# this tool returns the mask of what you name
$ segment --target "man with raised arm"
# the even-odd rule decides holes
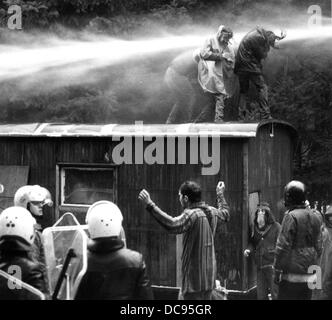
[[[225,187],[224,182],[219,182],[216,189],[218,209],[208,205],[201,200],[201,188],[199,184],[193,181],[186,181],[180,186],[179,193],[179,200],[184,210],[179,216],[173,217],[164,212],[152,201],[148,192],[144,189],[139,193],[139,198],[144,204],[146,208],[161,225],[171,233],[179,234],[183,234],[182,271],[182,282],[181,293],[184,300],[210,300],[215,287],[216,273],[216,263],[214,241],[218,221],[224,223],[229,221],[229,208],[224,197],[224,193]]]

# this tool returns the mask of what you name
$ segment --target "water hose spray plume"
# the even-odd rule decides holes
[[[42,47],[24,47],[4,45],[0,46],[0,80],[4,80],[24,76],[45,70],[49,68],[56,68],[67,67],[74,64],[76,69],[82,72],[95,68],[117,64],[125,60],[160,53],[164,51],[189,48],[200,46],[202,42],[202,37],[198,36],[173,36],[163,38],[146,40],[128,41],[113,39],[106,39],[94,41],[57,41],[46,46]]]
[[[38,73],[49,72],[54,77],[58,76],[61,80],[67,77],[76,78],[78,82],[81,77],[87,72],[94,69],[115,65],[130,59],[140,58],[151,55],[155,55],[173,50],[186,50],[192,48],[197,48],[202,46],[208,34],[196,34],[177,36],[165,36],[153,39],[127,41],[111,38],[98,38],[94,40],[85,41],[69,40],[51,40],[47,44],[38,42],[28,45],[0,45],[0,81],[9,80],[17,78],[38,75]],[[289,42],[293,41],[314,39],[319,40],[327,39],[332,37],[332,26],[314,27],[305,26],[301,28],[288,29],[286,38],[286,34],[283,30],[280,36],[277,36],[277,41]],[[239,44],[246,32],[235,33],[233,41],[234,45]]]

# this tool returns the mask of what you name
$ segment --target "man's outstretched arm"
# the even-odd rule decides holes
[[[143,189],[140,193],[138,198],[144,203],[148,212],[150,212],[157,221],[160,224],[171,233],[180,234],[186,232],[190,227],[192,223],[188,210],[184,210],[184,211],[180,216],[174,217],[170,216],[165,212],[160,209],[151,199],[149,193]]]

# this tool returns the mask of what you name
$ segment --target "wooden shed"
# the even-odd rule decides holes
[[[204,201],[212,205],[216,205],[215,188],[218,180],[224,180],[226,185],[226,197],[231,209],[231,221],[218,229],[216,245],[218,268],[218,277],[229,289],[246,290],[255,284],[247,262],[242,253],[248,242],[250,220],[258,202],[263,200],[271,203],[273,211],[278,219],[277,202],[282,196],[283,187],[292,177],[292,163],[297,131],[288,123],[274,120],[259,123],[240,123],[161,125],[144,125],[138,122],[134,125],[122,125],[32,124],[0,125],[0,181],[6,190],[0,195],[0,205],[2,209],[12,204],[14,193],[23,184],[39,184],[49,189],[55,200],[55,206],[45,211],[44,226],[50,226],[65,212],[72,211],[83,224],[88,205],[102,199],[115,201],[123,212],[128,247],[143,252],[153,285],[180,286],[181,236],[170,235],[147,213],[137,199],[139,191],[144,188],[150,191],[153,200],[165,211],[172,215],[177,215],[182,211],[178,199],[178,188],[183,181],[190,179],[198,181],[202,185]]]

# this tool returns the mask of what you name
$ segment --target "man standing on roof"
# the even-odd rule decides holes
[[[164,80],[170,92],[170,95],[174,97],[175,102],[167,118],[166,124],[187,123],[192,121],[195,107],[197,87],[199,88],[197,81],[197,64],[193,57],[192,51],[185,52],[173,59],[166,71]]]
[[[240,44],[237,52],[234,71],[239,76],[240,90],[240,95],[239,116],[241,120],[245,118],[247,94],[249,90],[249,85],[251,84],[255,87],[257,94],[257,102],[259,106],[259,111],[261,119],[272,119],[270,109],[268,102],[268,89],[263,76],[262,69],[262,60],[266,59],[271,47],[274,48],[278,48],[275,42],[283,39],[285,36],[283,33],[280,37],[276,35],[271,31],[266,30],[260,27],[259,26],[245,35]]]
[[[215,99],[215,115],[214,122],[223,122],[224,116],[225,99],[233,95],[235,79],[233,70],[235,61],[235,51],[230,41],[233,36],[233,31],[228,27],[221,25],[215,35],[207,39],[204,45],[196,56],[196,61],[198,61],[198,81],[204,91],[213,94]],[[205,118],[205,113],[209,112],[210,106],[208,105],[200,114],[197,119],[201,118]]]
[[[180,186],[179,193],[179,200],[184,210],[180,216],[173,217],[164,212],[151,200],[150,195],[144,188],[139,194],[139,198],[146,207],[147,211],[168,231],[175,234],[183,234],[182,271],[182,284],[181,291],[182,295],[185,300],[211,300],[215,286],[216,274],[216,264],[214,240],[218,221],[225,222],[229,221],[229,208],[224,197],[225,186],[223,182],[219,182],[216,189],[217,195],[218,209],[205,204],[201,199],[201,188],[198,183],[191,181],[186,181]]]

